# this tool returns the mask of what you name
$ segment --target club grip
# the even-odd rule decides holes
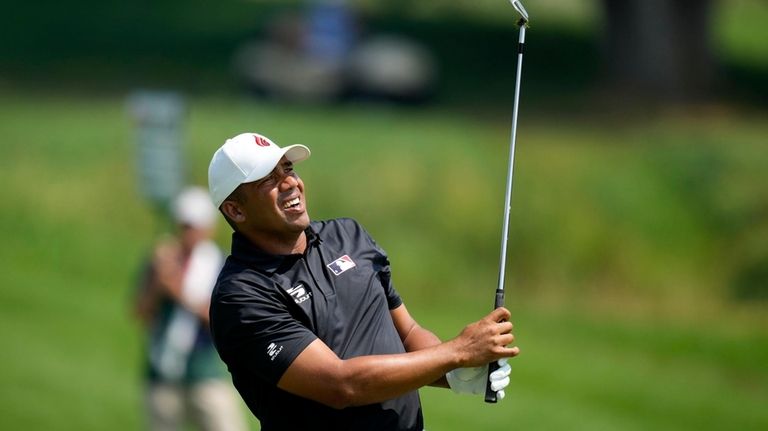
[[[504,294],[504,290],[498,289],[497,289],[495,294],[494,309],[504,306],[505,301]]]
[[[488,374],[488,379],[486,383],[485,400],[486,403],[497,403],[497,393],[491,389],[490,378],[490,374],[499,369],[500,367],[497,360],[489,363]],[[504,291],[501,289],[497,289],[495,294],[494,309],[495,309],[504,305]]]
[[[490,377],[486,383],[485,400],[486,403],[497,403],[497,393],[491,389]],[[499,369],[500,367],[497,361],[494,361],[489,364],[488,369],[488,377],[493,372]]]

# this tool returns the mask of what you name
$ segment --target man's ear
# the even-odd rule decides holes
[[[244,222],[246,218],[245,215],[237,202],[229,200],[222,202],[221,208],[222,212],[231,220],[236,223],[240,223]]]

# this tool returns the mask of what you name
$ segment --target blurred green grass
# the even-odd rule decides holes
[[[765,429],[768,425],[768,335],[765,303],[758,298],[766,279],[744,277],[756,266],[765,265],[768,241],[765,138],[768,128],[759,113],[706,113],[701,117],[673,112],[650,121],[630,124],[597,118],[591,121],[524,115],[520,124],[510,243],[508,298],[523,355],[514,361],[513,382],[503,403],[496,406],[428,387],[422,393],[428,429],[480,429],[508,427],[543,429]],[[140,429],[140,334],[128,311],[131,284],[142,255],[162,227],[136,190],[134,136],[123,99],[7,94],[0,102],[2,145],[0,203],[0,337],[6,345],[0,360],[0,429]],[[262,131],[281,143],[310,144],[314,157],[301,165],[312,218],[350,216],[359,219],[391,254],[396,284],[414,316],[445,339],[490,310],[496,275],[509,122],[435,107],[400,109],[384,106],[297,107],[268,104],[237,98],[191,98],[185,129],[191,183],[204,184],[208,157],[224,138],[248,129]],[[229,237],[222,222],[218,240],[226,249]]]

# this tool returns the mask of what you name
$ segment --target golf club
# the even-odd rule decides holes
[[[501,245],[498,282],[495,297],[494,309],[503,306],[505,301],[504,294],[505,272],[511,202],[511,195],[513,180],[514,159],[519,100],[520,86],[525,33],[529,20],[527,12],[521,3],[516,0],[511,0],[512,5],[521,17],[518,21],[519,33],[518,54],[513,107],[513,115],[511,133],[505,197]],[[494,361],[489,364],[489,378],[486,386],[485,403],[497,403],[497,393],[491,389],[490,374],[499,368],[498,362]]]

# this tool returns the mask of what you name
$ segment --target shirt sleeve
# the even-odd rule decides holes
[[[387,299],[388,307],[391,311],[398,307],[403,303],[402,299],[396,290],[391,280],[391,272],[388,259],[385,254],[383,259],[386,259],[386,266],[379,271],[378,276],[384,289],[385,295]]]
[[[233,374],[254,375],[265,381],[275,385],[296,357],[317,337],[292,314],[280,295],[276,286],[260,286],[253,282],[240,280],[234,288],[228,289],[228,293],[214,294],[211,306],[211,327],[215,342],[220,355]]]
[[[352,231],[351,233],[355,238],[355,243],[362,244],[363,249],[362,253],[369,256],[373,263],[373,268],[376,272],[385,293],[389,309],[393,310],[401,305],[403,302],[392,281],[391,267],[389,259],[387,254],[361,225],[354,220],[349,219],[344,220],[352,225],[347,227]]]

